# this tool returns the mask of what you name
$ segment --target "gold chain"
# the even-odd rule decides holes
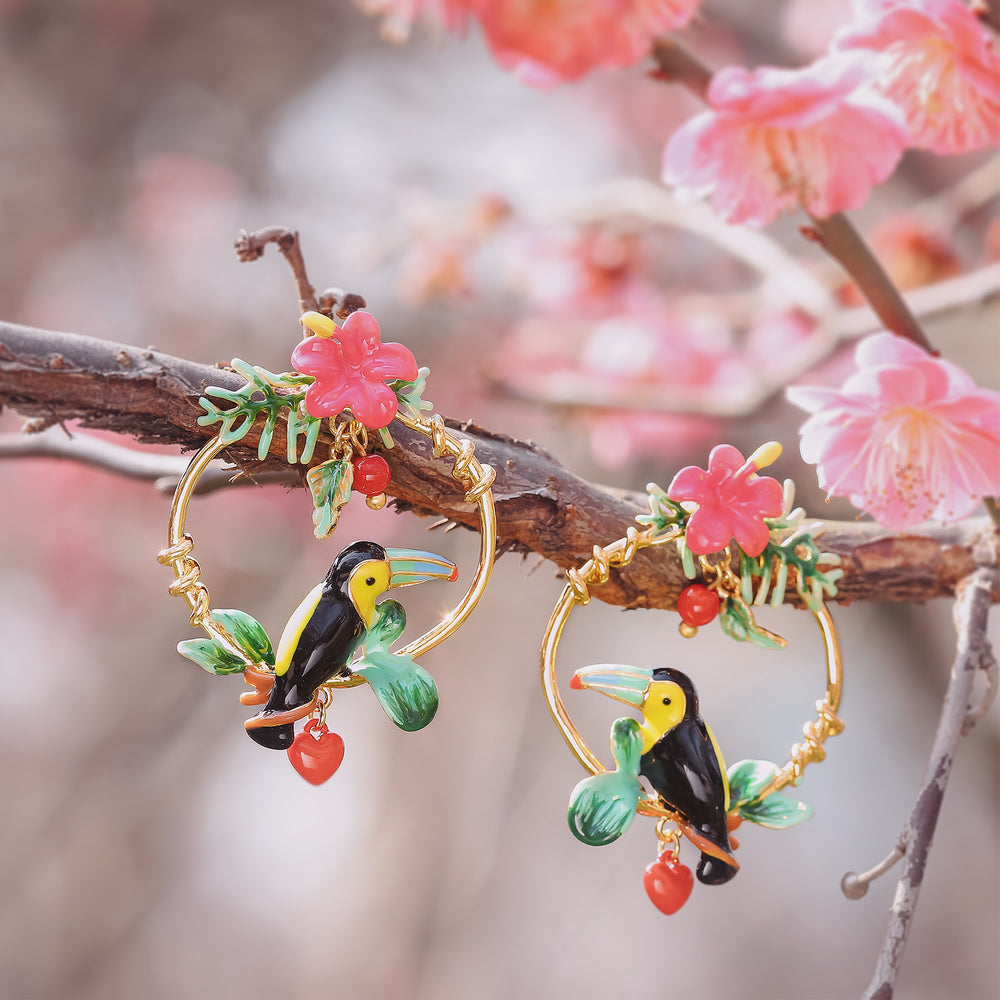
[[[680,527],[658,535],[653,527],[641,532],[630,526],[625,537],[603,547],[595,545],[591,559],[566,573],[567,582],[548,622],[542,643],[540,668],[542,685],[551,716],[570,749],[586,770],[595,775],[607,770],[590,748],[571,720],[559,693],[556,675],[556,655],[563,630],[574,607],[588,604],[591,598],[590,587],[607,582],[611,568],[628,566],[638,550],[674,542],[684,534]],[[807,722],[803,728],[804,740],[791,747],[789,763],[777,771],[771,782],[757,797],[758,801],[800,779],[806,765],[825,759],[824,740],[843,731],[843,723],[837,715],[842,691],[842,658],[836,630],[826,605],[821,605],[817,610],[810,609],[822,632],[826,655],[827,686],[824,697],[816,702],[817,720]],[[703,573],[708,568],[715,575],[717,584],[728,594],[739,594],[739,581],[727,557],[714,564],[701,556]],[[637,807],[639,813],[670,821],[675,814],[661,806],[657,798],[644,794]]]
[[[399,651],[400,655],[420,656],[452,635],[469,617],[485,590],[492,573],[497,536],[496,512],[491,488],[496,471],[476,460],[473,442],[447,431],[440,415],[436,414],[429,419],[413,419],[397,414],[401,423],[431,439],[435,457],[450,456],[455,459],[452,475],[463,487],[465,500],[479,507],[481,541],[478,567],[474,580],[463,598],[442,621]],[[175,489],[168,527],[168,545],[156,556],[159,562],[174,569],[175,579],[168,590],[172,595],[183,597],[191,610],[190,622],[193,627],[200,627],[230,653],[261,672],[271,669],[261,662],[250,660],[228,631],[221,627],[211,616],[209,591],[201,579],[201,567],[191,556],[193,538],[185,532],[187,509],[199,479],[210,463],[226,447],[218,434],[195,455]],[[366,449],[368,431],[355,420],[336,426],[334,448],[339,440],[344,447]],[[362,678],[351,675],[328,682],[329,687],[351,687],[363,682]]]

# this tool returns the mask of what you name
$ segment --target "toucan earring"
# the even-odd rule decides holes
[[[472,443],[446,429],[440,415],[424,416],[433,406],[422,398],[429,369],[420,367],[404,345],[381,342],[379,326],[370,313],[351,312],[341,327],[321,312],[308,312],[300,319],[307,333],[291,354],[294,371],[278,375],[236,359],[231,367],[247,381],[239,391],[209,386],[201,400],[201,425],[221,424],[217,433],[193,458],[175,490],[169,521],[168,545],[157,557],[176,574],[170,592],[188,602],[191,625],[202,629],[208,637],[181,641],[177,650],[212,674],[242,673],[250,688],[239,700],[258,711],[244,724],[249,736],[263,747],[286,751],[295,769],[316,785],[333,775],[345,754],[342,739],[326,728],[326,714],[334,691],[367,682],[390,720],[405,731],[421,730],[435,715],[439,697],[433,678],[414,660],[452,635],[464,623],[483,594],[491,574],[496,544],[496,521],[491,487],[495,471],[476,460]],[[198,480],[215,457],[258,427],[258,456],[264,459],[283,416],[289,463],[311,464],[324,424],[332,437],[327,460],[311,466],[306,476],[312,498],[314,535],[324,539],[333,533],[341,510],[355,493],[363,493],[370,508],[382,509],[390,481],[390,467],[382,455],[369,452],[370,436],[377,433],[389,449],[394,445],[387,427],[394,419],[431,440],[434,456],[454,461],[451,472],[467,501],[478,506],[481,538],[478,569],[462,600],[433,628],[401,649],[390,651],[405,628],[405,609],[395,600],[376,601],[386,590],[433,580],[456,581],[457,565],[428,551],[386,548],[372,541],[355,541],[337,554],[324,580],[311,590],[288,620],[275,649],[261,624],[244,611],[212,609],[198,563],[191,557],[193,539],[185,530],[187,509]],[[304,720],[304,729],[295,735],[295,724]]]
[[[651,901],[664,913],[675,913],[689,897],[695,878],[679,856],[682,837],[698,849],[697,879],[706,885],[728,882],[737,872],[735,828],[744,820],[777,830],[791,826],[811,816],[810,807],[779,791],[800,781],[806,765],[825,758],[824,740],[843,729],[838,713],[843,669],[836,632],[823,598],[836,594],[837,556],[820,552],[800,509],[793,509],[794,487],[757,473],[777,458],[781,446],[771,442],[746,459],[730,444],[712,450],[707,471],[694,466],[680,470],[667,490],[648,486],[650,513],[637,518],[643,529],[630,528],[625,538],[595,549],[593,558],[567,574],[568,580],[546,628],[541,657],[542,685],[554,721],[580,763],[590,773],[571,792],[567,819],[574,835],[588,845],[601,846],[619,839],[638,813],[655,818],[659,857],[645,869],[644,884]],[[669,548],[677,550],[689,583],[677,598],[681,635],[690,639],[716,618],[728,636],[774,650],[785,647],[786,640],[756,622],[756,610],[768,600],[777,608],[791,582],[819,625],[826,651],[826,691],[785,766],[748,758],[726,768],[720,746],[702,716],[694,683],[686,673],[671,667],[643,668],[613,664],[588,665],[573,672],[569,688],[595,690],[638,710],[642,719],[620,718],[610,727],[614,771],[605,767],[576,729],[559,694],[556,673],[557,647],[572,609],[590,602],[590,588],[608,580],[612,568],[626,567],[640,550]]]

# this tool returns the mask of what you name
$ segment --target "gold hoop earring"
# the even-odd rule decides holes
[[[756,474],[780,454],[780,446],[769,442],[747,460],[731,445],[714,448],[706,471],[693,466],[680,471],[667,491],[649,485],[650,513],[639,518],[644,530],[630,527],[624,537],[604,547],[595,545],[592,558],[572,571],[548,622],[541,649],[541,682],[552,718],[574,755],[589,774],[571,792],[568,814],[570,829],[582,842],[598,847],[617,840],[638,814],[655,818],[659,857],[645,871],[644,884],[651,901],[664,913],[674,913],[686,902],[695,882],[689,868],[678,861],[682,836],[702,852],[696,876],[705,884],[723,884],[737,873],[735,828],[744,820],[779,830],[796,824],[812,815],[807,805],[777,792],[800,781],[807,764],[825,759],[825,741],[844,729],[838,714],[843,682],[842,658],[835,626],[822,598],[836,594],[837,557],[820,552],[800,510],[793,510],[794,487]],[[610,728],[615,770],[607,769],[576,728],[558,691],[556,664],[559,643],[573,608],[590,603],[591,588],[607,581],[613,569],[626,568],[641,549],[676,548],[690,581],[678,598],[681,634],[688,639],[717,617],[730,637],[773,649],[784,648],[786,640],[757,624],[755,612],[769,596],[774,607],[783,602],[789,577],[820,628],[825,648],[826,689],[816,706],[817,718],[807,722],[784,767],[760,760],[741,760],[727,769],[713,733],[701,717],[697,690],[688,674],[671,667],[644,668],[600,663],[575,670],[569,687],[595,690],[638,710],[643,719],[618,718]]]
[[[326,728],[326,712],[335,690],[368,683],[392,723],[409,732],[429,724],[439,705],[436,683],[414,659],[442,643],[465,623],[486,589],[493,567],[497,533],[492,487],[495,470],[477,461],[472,443],[447,429],[440,414],[422,415],[433,406],[422,398],[429,369],[418,368],[411,352],[400,344],[382,343],[377,322],[368,312],[352,312],[341,327],[326,315],[309,311],[300,319],[308,333],[292,354],[295,371],[275,374],[235,358],[231,367],[247,381],[238,391],[209,386],[201,400],[203,425],[221,423],[218,432],[194,457],[176,487],[169,517],[168,543],[157,559],[175,572],[170,594],[184,598],[190,609],[190,624],[205,631],[206,638],[181,641],[177,650],[213,674],[242,673],[252,690],[241,695],[241,703],[261,709],[244,724],[250,737],[263,746],[286,751],[295,769],[314,785],[327,780],[338,768],[345,752],[341,738]],[[188,507],[198,481],[215,457],[249,433],[263,414],[257,454],[264,459],[283,416],[289,464],[310,465],[324,424],[333,436],[328,460],[311,465],[306,476],[313,502],[314,535],[323,539],[333,534],[342,508],[356,491],[364,494],[369,507],[383,509],[392,473],[384,457],[369,450],[369,432],[377,432],[388,449],[395,446],[387,428],[393,419],[430,439],[434,457],[453,460],[451,474],[469,502],[478,506],[481,540],[477,570],[464,596],[442,620],[399,650],[390,650],[405,629],[406,613],[397,600],[378,600],[386,590],[433,580],[457,581],[458,567],[448,559],[420,550],[386,548],[370,540],[354,542],[339,552],[324,580],[314,587],[291,616],[275,649],[259,621],[237,609],[213,609],[186,525]],[[293,724],[308,717],[305,728],[296,737]]]

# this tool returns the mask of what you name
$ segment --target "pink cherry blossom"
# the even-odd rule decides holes
[[[934,357],[910,341],[882,331],[862,340],[854,353],[857,369],[839,390],[815,387],[792,387],[786,390],[789,401],[811,413],[802,428],[801,453],[805,461],[816,465],[820,485],[832,496],[845,496],[890,530],[900,530],[929,519],[945,522],[956,521],[973,511],[982,496],[1000,494],[1000,393],[978,388],[971,377],[955,364]]]
[[[501,65],[513,71],[522,82],[541,87],[579,78],[596,68],[630,66],[649,53],[654,36],[680,27],[690,21],[701,0],[469,0],[469,4],[481,22],[484,34],[494,56]]]
[[[419,376],[416,361],[409,349],[398,343],[381,343],[379,325],[370,313],[358,311],[349,315],[344,324],[329,336],[321,335],[308,337],[294,348],[291,358],[295,371],[315,376],[315,381],[306,389],[305,404],[309,413],[316,417],[333,416],[348,406],[357,420],[374,430],[388,425],[396,415],[398,403],[395,393],[386,383],[396,380],[413,381]]]
[[[797,70],[763,67],[751,72],[732,66],[714,76],[708,94],[712,110],[697,115],[674,132],[665,150],[663,178],[684,202],[710,195],[716,212],[728,222],[764,226],[784,210],[801,206],[819,219],[861,205],[872,187],[886,179],[895,168],[909,139],[900,111],[870,86],[877,60],[869,53],[835,53]]]
[[[686,527],[685,538],[688,549],[697,554],[710,554],[725,548],[733,538],[748,556],[758,556],[766,548],[770,532],[763,518],[780,516],[783,511],[783,488],[774,478],[756,475],[758,452],[745,461],[741,452],[732,445],[724,444],[711,449],[707,471],[695,466],[685,467],[676,474],[666,493],[674,502],[695,501],[699,506],[691,515]],[[765,447],[772,452],[781,448],[773,444]]]
[[[355,0],[358,6],[368,14],[382,17],[381,34],[389,41],[402,42],[407,40],[414,22],[422,16],[438,29],[460,33],[465,30],[469,0]]]
[[[835,35],[835,49],[869,49],[879,53],[878,88],[903,111],[912,136],[912,143],[942,153],[959,153],[1000,144],[1000,57],[993,49],[987,32],[964,0],[855,0],[856,20]]]

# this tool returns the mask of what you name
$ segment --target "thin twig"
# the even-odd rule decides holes
[[[667,392],[662,385],[630,385],[624,388],[583,373],[561,372],[550,388],[542,378],[529,386],[498,376],[485,375],[500,389],[511,396],[552,406],[581,407],[664,413],[678,413],[727,418],[742,417],[756,412],[790,384],[822,362],[844,343],[880,329],[881,324],[870,308],[865,306],[841,312],[823,324],[806,340],[771,360],[768,367],[757,373],[757,381],[741,390],[732,389],[722,396],[716,390],[670,386]],[[1000,294],[1000,263],[995,263],[968,274],[944,280],[907,293],[906,301],[917,316],[931,316],[988,300]],[[988,513],[993,517],[993,511],[987,502]]]
[[[557,209],[557,216],[578,223],[599,222],[615,216],[633,216],[645,221],[682,229],[713,243],[754,271],[785,295],[789,303],[817,318],[833,313],[838,305],[832,294],[810,270],[767,234],[746,228],[727,225],[705,204],[680,205],[668,190],[662,186],[640,178],[621,177],[603,184],[590,194]]]
[[[944,189],[929,196],[907,209],[907,215],[913,217],[927,229],[938,233],[947,240],[952,239],[956,221],[982,208],[1000,195],[1000,157],[993,156]]]
[[[86,434],[73,434],[60,425],[39,433],[0,434],[0,459],[43,458],[71,461],[99,469],[127,478],[153,482],[159,492],[172,493],[188,465],[188,459],[178,456],[143,452]],[[258,486],[272,484],[299,485],[299,476],[292,470],[284,472],[278,470],[249,475],[220,461],[211,465],[201,476],[194,490],[195,495],[204,495],[233,486]]]
[[[275,243],[291,268],[298,293],[300,314],[309,311],[319,311],[319,304],[316,298],[315,290],[308,279],[300,245],[298,232],[281,227],[270,227],[250,233],[242,229],[233,243],[239,260],[247,262],[259,259],[264,254],[267,243]]]
[[[989,25],[995,31],[1000,32],[1000,0],[973,0],[972,5],[974,10],[983,22]]]
[[[853,872],[846,873],[841,882],[841,890],[848,899],[859,899],[866,895],[871,882],[875,880],[889,870],[904,856],[906,849],[905,834],[901,836],[891,851],[884,859],[867,871],[860,874]]]
[[[670,34],[656,39],[653,44],[651,54],[658,67],[651,75],[658,79],[683,85],[707,103],[708,99],[708,91],[712,78],[712,70]]]
[[[844,213],[837,213],[825,219],[813,218],[810,226],[802,228],[803,233],[817,242],[840,263],[862,293],[888,331],[911,340],[932,354],[937,354],[902,296],[873,252]]]
[[[992,595],[998,584],[997,570],[980,568],[959,586],[954,611],[957,647],[948,688],[924,783],[901,838],[907,843],[904,865],[890,911],[890,921],[873,977],[864,995],[867,1000],[891,1000],[902,960],[942,803],[958,742],[969,727],[971,695],[977,674],[995,661],[986,632]]]

